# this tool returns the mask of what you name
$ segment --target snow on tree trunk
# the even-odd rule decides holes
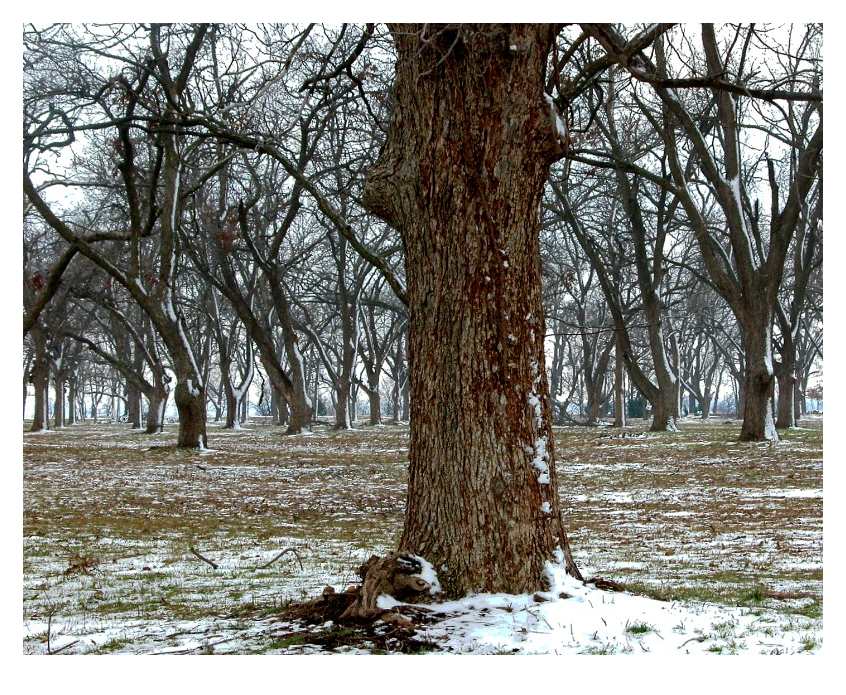
[[[521,593],[541,588],[544,565],[560,546],[566,554],[569,571],[576,576],[560,511],[543,343],[545,334],[538,235],[540,201],[550,165],[561,153],[554,109],[545,98],[543,73],[555,31],[548,25],[438,27],[416,25],[392,27],[397,54],[394,121],[379,161],[370,171],[365,190],[365,205],[399,230],[405,243],[409,307],[409,349],[411,405],[410,472],[406,515],[399,548],[432,561],[447,595],[481,591]]]
[[[742,392],[743,408],[742,412],[743,420],[740,441],[778,441],[779,437],[776,430],[770,402],[773,393],[775,382],[772,362],[771,339],[771,317],[765,311],[741,322],[746,366],[744,386]]]
[[[797,426],[795,411],[795,392],[797,380],[795,374],[795,365],[785,360],[780,366],[777,373],[778,392],[776,426],[777,429],[785,429]]]
[[[207,447],[206,422],[206,404],[204,390],[190,379],[177,383],[174,393],[179,420],[179,429],[177,446],[181,448],[198,448],[202,449]]]
[[[148,434],[153,434],[161,431],[163,426],[164,416],[164,408],[168,394],[159,390],[154,390],[149,397],[145,432]]]

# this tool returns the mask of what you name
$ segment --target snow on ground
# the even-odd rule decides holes
[[[353,581],[359,563],[394,547],[401,525],[406,481],[407,426],[387,426],[337,434],[321,427],[307,437],[283,437],[278,428],[253,424],[237,433],[209,427],[211,451],[200,454],[174,450],[175,426],[151,437],[116,424],[81,424],[45,437],[24,435],[24,652],[48,651],[66,653],[225,653],[312,653],[324,649],[306,639],[287,637],[297,626],[279,622],[280,607],[318,594],[327,584],[341,590]],[[814,652],[820,649],[822,620],[822,422],[789,433],[778,446],[737,444],[738,424],[683,422],[680,434],[643,434],[644,424],[631,425],[624,438],[607,429],[556,428],[555,443],[561,497],[577,562],[584,573],[614,579],[642,595],[606,592],[568,584],[570,598],[538,601],[532,596],[477,596],[433,606],[441,619],[420,632],[444,651],[493,653]],[[367,646],[338,646],[333,651],[366,652]],[[217,570],[193,555],[191,547],[217,565]],[[284,548],[296,549],[269,565],[265,566]]]
[[[436,605],[436,610],[451,616],[422,631],[421,637],[439,642],[445,651],[460,653],[500,654],[623,654],[656,653],[663,654],[728,653],[785,654],[820,651],[816,622],[804,617],[788,618],[779,613],[698,602],[659,601],[648,597],[605,591],[571,580],[558,586],[570,596],[539,602],[531,595],[485,594]]]

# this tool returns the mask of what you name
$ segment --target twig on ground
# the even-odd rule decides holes
[[[302,572],[304,568],[301,558],[294,548],[285,548],[275,556],[268,562],[262,565],[257,566],[256,569],[265,569],[269,567],[284,555],[289,552],[293,553],[297,560],[299,565]]]
[[[53,655],[58,654],[72,646],[78,643],[81,640],[75,640],[57,649],[52,651],[48,651],[48,654]]]
[[[193,546],[189,546],[189,551],[199,559],[209,565],[216,570],[220,567],[216,563],[205,557],[196,550]]]
[[[763,592],[763,597],[779,600],[792,600],[810,598],[816,598],[815,594],[808,592],[804,592],[774,591],[768,590]]]

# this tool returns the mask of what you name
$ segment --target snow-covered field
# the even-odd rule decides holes
[[[210,427],[209,453],[182,452],[164,446],[175,442],[175,428],[152,438],[119,425],[81,424],[59,432],[24,436],[24,651],[74,653],[256,653],[391,650],[391,640],[344,640],[341,627],[326,624],[303,636],[303,627],[281,622],[278,611],[288,603],[319,594],[325,585],[346,588],[362,560],[393,548],[401,526],[406,478],[407,427],[390,426],[337,433],[321,429],[310,435],[283,437],[277,428],[256,425],[233,433]],[[634,593],[605,592],[557,577],[569,599],[553,594],[530,596],[477,596],[433,606],[436,620],[417,631],[427,650],[495,653],[818,652],[822,643],[822,421],[809,419],[776,446],[736,443],[738,423],[688,421],[680,434],[645,434],[642,422],[626,430],[566,428],[556,432],[560,490],[576,558],[585,573],[621,582]]]

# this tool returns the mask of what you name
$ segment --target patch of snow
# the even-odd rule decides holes
[[[389,610],[394,608],[399,605],[402,605],[402,603],[393,597],[387,594],[383,594],[378,596],[376,602],[376,606],[381,609],[385,610]]]
[[[764,497],[787,498],[823,498],[823,489],[807,489],[795,488],[793,489],[779,489],[757,490],[743,490],[743,496],[748,497]]]
[[[414,555],[415,559],[419,561],[422,567],[419,576],[430,585],[429,593],[434,596],[442,592],[441,586],[439,582],[437,574],[432,564],[428,562],[424,557]]]
[[[444,619],[421,630],[421,638],[439,642],[445,651],[456,653],[515,653],[525,654],[604,653],[705,654],[709,652],[796,653],[803,650],[803,633],[797,631],[785,632],[769,629],[780,619],[775,613],[766,624],[748,608],[733,608],[704,603],[660,601],[642,596],[604,591],[577,581],[565,574],[558,562],[547,564],[547,576],[552,589],[539,595],[477,594],[458,600],[427,606],[437,614],[444,614]],[[810,620],[806,628],[813,630]]]

